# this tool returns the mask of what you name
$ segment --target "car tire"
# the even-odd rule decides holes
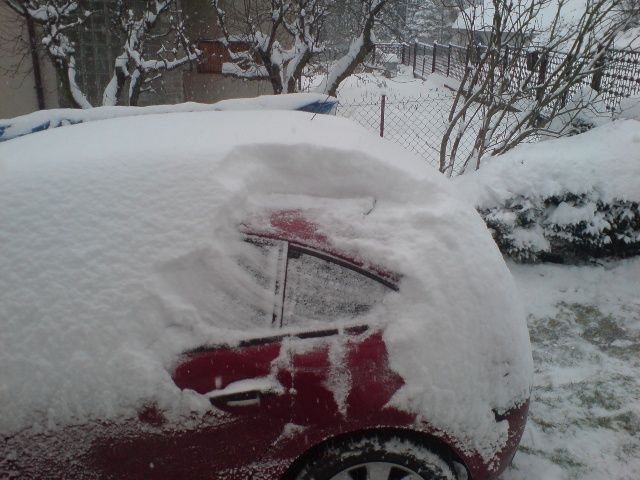
[[[396,437],[381,438],[377,436],[369,436],[331,443],[314,456],[299,472],[295,478],[297,480],[436,480],[458,480],[453,466],[440,455],[425,447],[409,440]]]

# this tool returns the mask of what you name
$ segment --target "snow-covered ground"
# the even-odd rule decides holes
[[[535,266],[510,263],[510,268],[524,301],[534,356],[535,373],[529,422],[513,465],[502,480],[551,480],[594,479],[633,480],[640,476],[640,259],[636,258],[579,266],[543,264]],[[550,199],[585,195],[602,207],[604,215],[613,203],[624,201],[637,204],[640,199],[640,155],[638,151],[640,123],[634,120],[619,120],[572,137],[543,141],[534,145],[523,145],[502,156],[488,159],[479,171],[456,178],[453,182],[476,207],[483,208],[506,197],[522,199],[515,210],[530,208],[540,212],[547,208],[553,213],[543,219],[531,214],[529,226],[514,221],[523,231],[514,236],[532,243],[536,232],[562,224],[591,224],[588,217],[569,219],[580,209],[569,205],[571,199],[556,207]],[[630,208],[626,215],[630,226],[629,242],[637,242],[638,234],[634,211]],[[604,224],[602,232],[616,229],[612,221]]]
[[[522,295],[527,312],[535,366],[534,388],[529,420],[520,448],[511,467],[503,476],[503,480],[571,480],[630,480],[638,478],[640,468],[640,258],[596,265],[576,267],[555,265],[526,266],[513,264],[509,265]]]

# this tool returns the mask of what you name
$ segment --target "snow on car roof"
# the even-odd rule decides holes
[[[223,100],[212,104],[189,102],[169,105],[133,106],[105,106],[88,109],[66,108],[41,110],[9,119],[0,119],[0,142],[50,129],[87,122],[131,116],[146,115],[166,113],[239,110],[296,110],[317,113],[335,113],[337,98],[325,94],[313,93],[293,93],[295,94],[265,95],[252,98],[244,98]]]
[[[496,425],[492,409],[503,410],[528,397],[532,365],[524,316],[512,279],[484,223],[471,206],[456,199],[454,189],[444,177],[404,150],[376,137],[346,119],[295,112],[197,112],[114,119],[37,133],[0,144],[0,196],[4,202],[0,221],[0,410],[0,431],[9,432],[35,424],[52,426],[133,415],[141,403],[152,399],[171,414],[212,407],[204,397],[177,389],[168,373],[180,353],[203,344],[238,340],[243,324],[229,295],[239,292],[251,302],[260,302],[266,292],[247,283],[232,256],[246,254],[238,226],[275,210],[305,208],[305,203],[327,208],[308,208],[308,215],[340,251],[377,262],[402,276],[400,292],[386,297],[374,320],[388,323],[384,334],[392,366],[407,382],[391,401],[395,406],[417,413],[478,451],[491,452],[506,439],[506,421]]]

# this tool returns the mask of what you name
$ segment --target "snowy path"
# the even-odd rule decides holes
[[[529,422],[513,465],[503,476],[503,480],[553,480],[557,479],[630,480],[640,478],[640,258],[596,266],[574,267],[549,265],[529,266],[509,264],[527,308],[535,366],[534,390]]]

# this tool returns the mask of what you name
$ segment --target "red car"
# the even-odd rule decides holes
[[[494,479],[508,466],[521,438],[527,417],[528,398],[500,399],[508,408],[494,408],[485,424],[500,434],[500,442],[471,442],[469,437],[458,438],[459,429],[449,431],[441,425],[465,425],[465,412],[458,412],[454,403],[448,407],[462,420],[440,421],[395,400],[411,387],[389,350],[394,338],[387,338],[386,325],[370,312],[404,293],[406,272],[386,263],[384,257],[363,256],[344,246],[344,233],[332,238],[334,212],[323,221],[323,207],[307,208],[267,209],[242,221],[237,227],[241,235],[241,249],[254,252],[233,260],[260,285],[258,294],[249,288],[239,298],[247,298],[249,315],[269,319],[269,330],[238,327],[234,336],[206,339],[177,356],[167,355],[166,371],[186,398],[211,402],[210,408],[178,413],[152,399],[137,407],[138,417],[116,416],[69,423],[48,431],[46,427],[30,427],[4,435],[0,448],[0,476],[10,478],[54,478],[346,480]],[[190,292],[201,288],[183,275],[180,268],[197,268],[207,262],[193,256],[172,271],[177,286]],[[513,365],[495,360],[496,369],[505,368],[504,379],[520,374]],[[232,290],[244,287],[230,278],[225,288]],[[424,349],[436,348],[425,338]],[[120,365],[123,377],[127,375],[127,365]],[[293,124],[303,117],[292,117]]]

